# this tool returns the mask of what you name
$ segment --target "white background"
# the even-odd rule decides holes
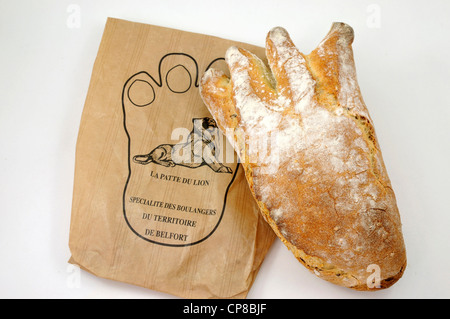
[[[397,198],[402,219],[408,259],[408,266],[402,279],[390,289],[377,292],[358,292],[330,284],[309,273],[277,239],[267,256],[247,298],[450,298],[450,82],[450,1],[264,1],[166,1],[76,1],[10,1],[0,0],[0,298],[174,298],[169,295],[130,285],[99,278],[75,269],[67,263],[70,253],[68,246],[76,139],[81,115],[93,65],[107,16],[212,35],[263,46],[267,31],[277,25],[285,27],[301,51],[309,53],[328,31],[334,20],[349,23],[355,30],[354,52],[360,86],[374,123],[386,164]]]

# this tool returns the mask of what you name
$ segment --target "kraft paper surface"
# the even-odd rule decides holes
[[[69,244],[72,256],[70,262],[97,276],[140,286],[185,298],[245,298],[275,235],[262,217],[249,189],[242,169],[231,146],[221,134],[199,95],[198,86],[202,74],[210,67],[227,70],[223,57],[228,47],[235,45],[248,49],[263,58],[265,49],[215,37],[144,24],[108,18],[94,66],[81,120],[77,143],[74,188]]]

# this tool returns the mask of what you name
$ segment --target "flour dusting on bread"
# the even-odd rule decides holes
[[[234,146],[243,164],[250,187],[265,219],[284,243],[305,266],[322,278],[353,289],[366,290],[367,266],[377,263],[382,271],[382,289],[390,286],[402,276],[406,262],[406,258],[399,215],[394,194],[386,171],[370,117],[362,98],[357,82],[352,50],[353,30],[343,23],[335,23],[326,37],[311,54],[304,56],[295,46],[286,31],[278,26],[269,32],[266,41],[267,67],[259,57],[243,49],[232,47],[226,53],[226,61],[230,69],[231,79],[209,70],[202,79],[201,88],[202,98],[221,128]]]

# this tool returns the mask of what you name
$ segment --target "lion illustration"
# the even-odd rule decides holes
[[[220,163],[218,158],[219,150],[216,139],[219,137],[216,121],[211,118],[206,117],[202,118],[193,118],[193,128],[186,141],[176,144],[161,144],[145,155],[137,155],[133,157],[133,162],[145,165],[151,163],[158,164],[167,167],[172,167],[179,165],[190,168],[197,168],[205,165],[209,166],[212,170],[218,173],[232,173],[232,169]]]

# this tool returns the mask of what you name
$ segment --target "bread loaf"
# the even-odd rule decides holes
[[[343,23],[333,23],[332,28],[317,48],[308,55],[302,54],[293,43],[286,30],[278,26],[268,33],[266,43],[267,66],[260,58],[248,51],[235,47],[228,48],[226,58],[231,77],[211,68],[202,77],[200,88],[202,98],[224,134],[233,145],[244,167],[248,183],[265,219],[277,235],[299,261],[319,277],[339,285],[359,290],[375,290],[389,287],[402,276],[406,265],[406,255],[399,214],[394,193],[385,167],[373,124],[363,100],[357,81],[352,49],[354,34],[351,27]]]

